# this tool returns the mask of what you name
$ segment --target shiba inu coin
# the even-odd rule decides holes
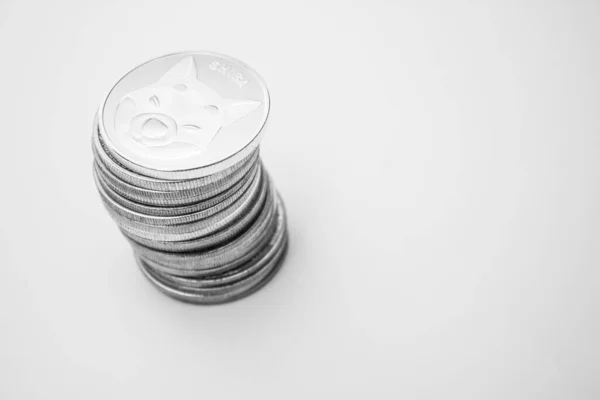
[[[259,289],[276,273],[285,257],[288,245],[285,207],[260,159],[259,144],[269,112],[269,95],[262,78],[243,63],[224,55],[197,52],[174,54],[158,58],[134,69],[118,82],[101,105],[95,118],[92,135],[93,177],[104,206],[131,245],[141,271],[159,290],[176,299],[199,304],[216,304],[239,299]]]
[[[270,104],[268,91],[263,80],[255,71],[233,58],[215,53],[196,52],[173,54],[155,59],[141,65],[129,72],[113,87],[99,110],[99,130],[103,141],[118,161],[130,169],[144,175],[166,179],[185,179],[209,175],[233,165],[241,160],[258,146],[268,116]]]

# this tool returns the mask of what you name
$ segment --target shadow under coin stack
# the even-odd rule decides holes
[[[287,247],[286,217],[283,203],[260,160],[258,147],[269,112],[269,96],[265,84],[257,73],[239,61],[219,54],[198,52],[173,54],[150,61],[134,69],[117,83],[100,107],[93,129],[94,179],[104,205],[132,246],[139,266],[146,277],[164,293],[183,301],[205,304],[222,303],[240,298],[258,289],[274,275],[284,259]]]

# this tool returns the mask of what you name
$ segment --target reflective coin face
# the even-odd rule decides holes
[[[239,61],[223,55],[212,53],[195,52],[174,54],[155,59],[139,66],[123,77],[110,92],[100,110],[100,134],[110,150],[142,168],[160,171],[182,171],[207,168],[219,169],[228,167],[239,161],[252,152],[258,144],[269,112],[269,96],[266,86],[258,74]]]

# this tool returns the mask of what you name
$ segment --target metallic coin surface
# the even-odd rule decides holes
[[[167,55],[142,64],[128,73],[113,87],[101,107],[98,121],[101,138],[115,158],[131,169],[149,176],[176,178],[188,178],[208,175],[234,164],[256,149],[269,113],[269,96],[265,83],[256,72],[241,62],[225,55],[205,52],[192,52]]]

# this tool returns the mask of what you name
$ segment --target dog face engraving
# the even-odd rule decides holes
[[[238,100],[223,98],[213,89],[197,79],[197,69],[193,57],[189,56],[179,62],[168,71],[155,84],[127,93],[118,103],[115,119],[115,129],[117,134],[125,136],[130,147],[156,158],[168,159],[188,157],[205,151],[222,128],[250,114],[260,106],[261,102],[250,100]]]

